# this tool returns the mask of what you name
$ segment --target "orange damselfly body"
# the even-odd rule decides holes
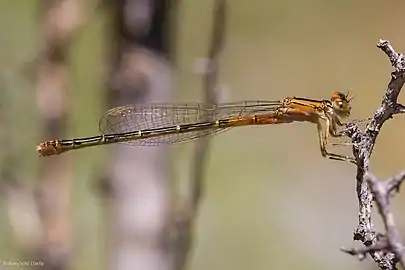
[[[133,145],[149,146],[153,145],[174,144],[186,142],[233,128],[242,126],[276,124],[296,122],[309,122],[317,125],[320,149],[322,156],[336,160],[355,162],[353,158],[339,154],[328,152],[326,148],[330,136],[339,137],[344,135],[344,130],[339,131],[337,126],[343,126],[342,120],[350,115],[351,108],[348,94],[334,92],[329,100],[319,100],[296,97],[288,97],[278,101],[246,101],[230,103],[216,104],[207,108],[203,103],[185,104],[166,104],[132,105],[122,106],[111,109],[101,118],[99,124],[102,135],[91,137],[66,140],[53,140],[40,143],[36,148],[40,156],[47,156],[59,154],[72,150],[93,146],[115,143],[127,143]]]

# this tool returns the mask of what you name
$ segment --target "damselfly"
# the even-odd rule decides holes
[[[354,162],[353,158],[339,154],[328,152],[326,148],[330,136],[339,137],[344,135],[344,130],[339,131],[337,126],[343,126],[341,119],[347,118],[350,114],[351,108],[349,95],[334,91],[330,100],[319,100],[296,97],[287,97],[279,101],[247,101],[218,104],[207,108],[203,103],[187,104],[160,104],[120,106],[110,110],[100,119],[100,130],[103,135],[67,140],[53,140],[40,143],[36,148],[40,156],[46,156],[60,154],[70,150],[79,149],[87,147],[115,143],[124,143],[147,146],[186,142],[233,128],[242,126],[276,124],[296,122],[309,122],[317,125],[320,149],[323,157],[337,160]]]

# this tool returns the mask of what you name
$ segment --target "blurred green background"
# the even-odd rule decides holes
[[[315,125],[306,124],[284,125],[235,129],[215,137],[210,148],[205,184],[205,192],[196,226],[195,244],[190,260],[190,270],[257,269],[366,269],[372,262],[362,262],[339,251],[340,246],[352,246],[352,232],[357,223],[357,201],[355,191],[355,166],[323,159],[320,155]],[[292,95],[313,98],[329,98],[334,90],[350,91],[354,94],[352,118],[359,118],[371,115],[377,107],[390,78],[391,67],[387,57],[375,46],[380,37],[390,40],[398,51],[405,52],[403,1],[279,1],[260,0],[252,1],[233,0],[228,2],[230,8],[226,33],[226,47],[221,59],[220,81],[222,85],[221,101],[229,101],[265,99],[270,100]],[[14,135],[13,145],[19,153],[17,177],[33,187],[37,182],[37,167],[41,160],[36,156],[35,147],[40,140],[39,133],[34,84],[27,78],[26,68],[37,56],[40,39],[37,1],[15,0],[0,2],[0,37],[1,89],[0,112],[13,121],[8,127],[1,127]],[[106,12],[102,8],[76,38],[70,52],[71,71],[69,128],[65,138],[98,134],[98,120],[104,111],[102,93],[105,81],[106,36],[111,25]],[[105,262],[105,212],[103,204],[94,188],[95,171],[103,165],[103,156],[108,153],[108,146],[67,153],[75,159],[75,180],[72,202],[72,213],[75,240],[73,269],[103,269]],[[176,62],[173,66],[174,101],[193,101],[202,100],[201,74],[196,73],[197,62],[206,55],[211,24],[213,1],[182,0],[176,18]],[[403,154],[405,150],[405,117],[398,116],[386,123],[378,140],[372,159],[371,169],[380,179],[392,176],[405,168]],[[190,158],[194,149],[192,144],[173,147],[172,169],[174,181],[186,181],[190,174]],[[10,232],[5,202],[2,200],[0,230],[2,241],[0,248],[0,259],[18,258],[19,254]],[[401,211],[405,198],[401,193],[393,202],[393,208],[398,226],[404,231],[405,217]],[[349,148],[340,150],[350,152]]]

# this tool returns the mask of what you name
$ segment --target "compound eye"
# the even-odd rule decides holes
[[[336,106],[341,109],[342,107],[343,109],[343,102],[342,101],[338,101],[337,103],[336,101]]]

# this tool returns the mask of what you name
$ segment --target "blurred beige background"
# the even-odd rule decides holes
[[[285,269],[372,269],[370,262],[362,262],[339,251],[340,246],[353,246],[352,234],[357,222],[354,166],[324,159],[320,154],[315,126],[307,124],[284,125],[242,128],[223,133],[214,138],[210,151],[205,182],[206,188],[195,230],[196,236],[190,266],[192,270]],[[220,81],[222,86],[221,101],[256,100],[271,100],[293,95],[311,98],[329,98],[334,90],[350,91],[354,94],[352,118],[361,118],[371,115],[377,107],[390,78],[391,67],[387,57],[376,47],[376,42],[381,38],[390,40],[398,51],[405,52],[403,1],[274,1],[262,0],[250,1],[234,0],[229,2],[230,10],[228,20],[225,51],[221,59]],[[27,64],[35,59],[39,43],[36,1],[16,0],[0,2],[0,69],[4,102],[0,100],[0,113],[11,115],[14,120],[12,128],[7,128],[15,137],[14,144],[22,156],[17,164],[19,177],[31,185],[35,185],[39,160],[35,151],[36,144],[45,138],[39,138],[34,89],[25,72]],[[69,129],[65,138],[98,135],[98,120],[103,112],[101,94],[105,70],[103,57],[106,49],[104,39],[110,21],[101,9],[78,37],[71,51],[72,79],[69,91],[70,101]],[[105,253],[105,211],[94,187],[95,171],[103,166],[103,156],[108,154],[108,147],[98,147],[70,153],[75,161],[75,183],[72,201],[75,246],[73,269],[103,269]],[[182,0],[177,19],[176,64],[172,67],[175,92],[174,101],[202,101],[201,76],[196,71],[199,60],[206,55],[211,21],[213,1]],[[386,123],[378,141],[372,159],[371,169],[380,179],[392,176],[405,168],[403,156],[405,149],[405,117],[398,116]],[[190,157],[194,149],[192,144],[173,147],[172,158],[172,178],[181,185],[190,174]],[[18,250],[13,240],[7,214],[7,204],[1,203],[0,228],[1,239],[0,258],[19,258]],[[403,212],[404,195],[400,194],[392,202],[398,225],[404,233],[405,223]]]

